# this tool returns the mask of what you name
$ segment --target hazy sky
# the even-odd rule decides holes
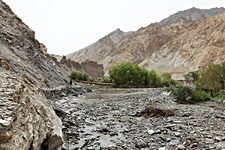
[[[119,28],[124,31],[133,31],[138,29],[143,26],[147,26],[151,23],[159,21],[178,11],[187,9],[193,7],[202,8],[225,7],[225,0],[5,0],[19,17],[32,29],[36,32],[36,38],[41,42],[47,46],[49,54],[50,53],[63,55],[76,51],[89,45],[116,29]]]

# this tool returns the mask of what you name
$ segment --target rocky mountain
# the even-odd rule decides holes
[[[43,92],[42,88],[47,87],[53,87],[61,85],[65,85],[65,78],[60,71],[60,67],[55,59],[48,54],[44,45],[38,42],[35,38],[35,33],[15,15],[7,4],[0,0],[0,105],[0,150],[6,150],[10,149],[13,150],[17,149],[26,150],[31,149],[35,150],[46,149],[61,149],[65,148],[65,144],[62,131],[62,122],[56,115],[52,107],[48,103],[46,97]]]
[[[113,50],[110,54],[107,53],[103,59],[97,58],[94,60],[103,64],[106,72],[114,64],[126,61],[130,61],[136,63],[149,69],[154,69],[160,72],[170,72],[175,79],[180,79],[185,74],[190,71],[195,71],[204,66],[210,63],[219,63],[225,60],[224,57],[225,51],[223,47],[225,46],[224,40],[224,35],[225,21],[224,17],[225,9],[221,8],[203,9],[192,8],[187,10],[179,12],[165,19],[158,23],[154,23],[129,34],[126,38],[121,41],[117,48]],[[80,50],[79,52],[75,52],[73,56],[80,54],[79,57],[83,60],[90,59],[92,55],[82,55],[85,50]],[[95,48],[95,56],[101,55],[105,52],[98,53]],[[91,46],[94,47],[95,44]]]
[[[120,46],[122,42],[125,42],[125,39],[132,33],[130,32],[124,32],[119,29],[116,29],[116,30],[107,35],[99,40],[95,43],[89,46],[74,53],[67,55],[67,58],[69,58],[75,61],[79,62],[83,62],[87,60],[98,62],[99,62],[105,58],[106,57],[110,55]]]
[[[181,11],[172,15],[165,19],[164,19],[158,23],[162,26],[167,26],[173,24],[173,23],[182,22],[186,23],[196,21],[200,21],[212,16],[214,16],[221,13],[225,11],[225,8],[221,7],[222,8],[203,9],[199,9],[194,7],[184,11]]]

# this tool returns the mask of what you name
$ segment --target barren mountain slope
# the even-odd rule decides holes
[[[161,71],[167,71],[172,73],[175,75],[180,74],[182,75],[189,71],[196,70],[202,66],[212,62],[219,62],[223,61],[222,55],[220,58],[214,57],[223,52],[222,48],[218,46],[218,40],[223,40],[223,31],[224,23],[223,25],[224,18],[216,15],[224,13],[225,8],[202,9],[192,8],[187,10],[176,13],[158,23],[150,24],[149,26],[142,28],[135,32],[133,32],[115,49],[109,54],[106,52],[102,60],[96,56],[100,55],[103,56],[104,50],[99,53],[94,49],[96,55],[80,55],[78,56],[84,60],[91,56],[95,56],[97,62],[102,63],[106,72],[114,64],[126,61],[130,61],[146,67],[150,69],[152,68]],[[207,38],[215,41],[209,45]],[[81,49],[80,54],[85,53]],[[223,43],[219,42],[222,47]],[[206,57],[207,60],[203,61]],[[212,53],[209,55],[206,54]],[[207,58],[210,56],[210,59]]]
[[[160,25],[165,26],[175,23],[180,22],[188,23],[189,22],[202,20],[212,16],[214,16],[225,11],[225,8],[220,8],[204,9],[199,9],[194,7],[188,10],[180,11],[159,22]]]
[[[67,58],[69,58],[75,61],[80,62],[84,62],[85,60],[89,60],[97,62],[104,59],[107,56],[111,54],[114,50],[118,48],[118,46],[132,33],[130,32],[124,32],[119,29],[116,29],[116,30],[107,35],[91,45],[85,48],[71,54],[67,55]]]
[[[173,24],[169,26],[159,27],[155,25],[151,25],[148,27],[137,31],[137,35],[133,37],[130,43],[127,43],[118,49],[116,54],[110,56],[104,60],[105,68],[106,70],[113,64],[127,60],[137,63],[150,69],[154,69],[160,71],[165,71],[173,73],[173,75],[184,74],[190,71],[195,71],[199,69],[199,67],[205,66],[210,63],[219,63],[225,61],[225,48],[224,36],[225,22],[225,14],[223,13],[216,16],[200,21],[187,24]],[[155,27],[156,33],[152,34],[153,27]],[[144,40],[140,41],[142,36],[145,36]],[[148,47],[144,46],[148,45]]]

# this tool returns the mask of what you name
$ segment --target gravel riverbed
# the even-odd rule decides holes
[[[94,88],[93,92],[84,94],[78,97],[72,96],[65,97],[59,100],[55,100],[54,102],[59,111],[57,113],[61,118],[63,122],[63,132],[65,133],[69,146],[70,150],[82,149],[93,150],[121,150],[125,149],[129,150],[140,149],[146,150],[151,149],[165,150],[184,149],[225,149],[225,108],[216,102],[209,102],[189,105],[177,104],[172,97],[162,89],[147,89],[143,88],[139,89],[124,89],[102,88]],[[153,106],[159,108],[171,110],[174,114],[174,116],[166,117],[147,117],[149,116],[136,117],[137,112],[144,110],[148,106]]]

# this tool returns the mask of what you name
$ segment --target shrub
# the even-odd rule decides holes
[[[87,74],[83,73],[82,76],[81,80],[86,81],[88,81],[89,80],[89,76]]]
[[[190,81],[196,82],[199,78],[199,73],[196,71],[192,72],[194,71],[190,72],[184,76],[185,78],[185,80]]]
[[[105,76],[101,78],[100,81],[104,83],[111,83],[112,82],[110,78],[111,77]]]
[[[211,99],[211,97],[210,93],[208,93],[204,91],[200,90],[195,90],[197,91],[193,91],[191,98],[192,96],[192,100],[202,102],[202,101],[206,101]]]
[[[208,93],[204,91],[200,90],[196,90],[190,87],[186,86],[177,86],[179,87],[174,87],[169,89],[179,103],[184,103],[195,102],[193,101],[197,102],[201,102],[206,101],[211,99],[210,93]]]
[[[165,72],[163,73],[161,73],[161,81],[162,79],[161,83],[163,87],[164,86],[168,87],[172,85],[175,85],[176,83],[172,78],[170,74]]]
[[[71,79],[81,81],[88,81],[89,80],[89,76],[87,74],[76,71],[75,71],[71,72],[71,74],[69,76]]]
[[[191,100],[192,95],[193,91],[190,87],[184,86],[180,86],[176,87],[172,87],[170,90],[171,92],[175,97],[178,101],[184,101]]]

